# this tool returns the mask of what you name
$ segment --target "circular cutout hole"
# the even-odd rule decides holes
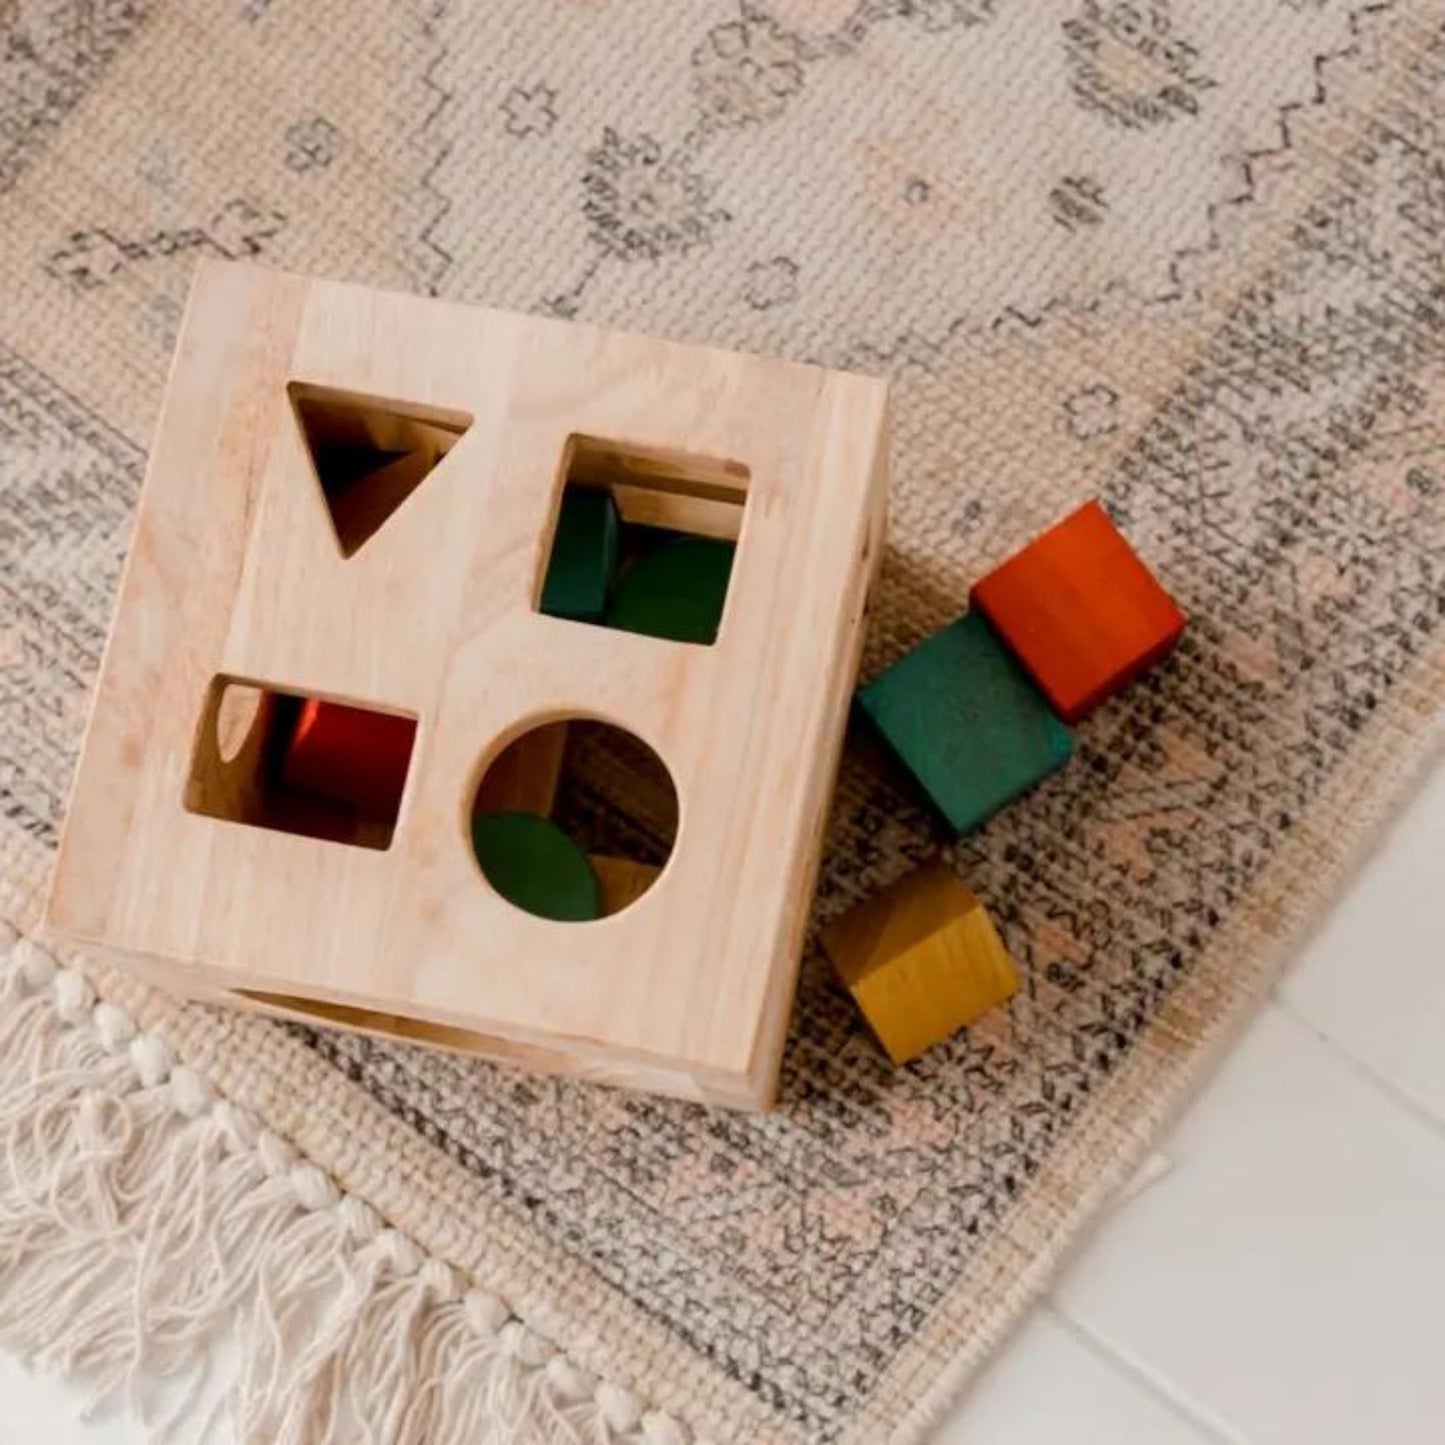
[[[653,749],[627,730],[597,720],[578,717],[539,724],[514,739],[482,772],[472,800],[470,823],[472,848],[482,874],[500,895],[526,912],[555,921],[580,922],[610,916],[632,905],[652,887],[672,853],[678,827],[679,805],[675,786],[665,765]]]

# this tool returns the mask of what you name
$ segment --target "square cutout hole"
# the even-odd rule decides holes
[[[741,463],[575,435],[567,443],[562,489],[537,606],[545,614],[675,641],[711,646],[721,625],[746,503],[750,471]]]
[[[369,707],[272,689],[262,683],[220,676],[209,687],[197,732],[184,799],[185,809],[195,814],[266,829],[379,850],[390,847],[414,750],[417,719]]]

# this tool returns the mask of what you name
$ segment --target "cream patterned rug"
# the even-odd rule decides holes
[[[1099,494],[1193,620],[1174,661],[1085,723],[1070,767],[951,853],[997,914],[1027,981],[1012,1005],[903,1070],[892,1070],[809,951],[776,1115],[739,1117],[171,1003],[98,969],[83,974],[22,937],[0,970],[0,1338],[145,1409],[161,1375],[197,1379],[209,1340],[233,1340],[232,1420],[245,1441],[909,1442],[923,1438],[1224,1038],[1248,1014],[1411,763],[1445,692],[1445,9],[1420,0],[719,0],[0,0],[0,906],[18,936],[34,926],[192,260],[215,254],[891,373],[897,414],[896,498],[868,671],[959,610],[971,579],[1088,494]],[[846,757],[818,907],[828,917],[943,845],[911,795],[860,741]]]

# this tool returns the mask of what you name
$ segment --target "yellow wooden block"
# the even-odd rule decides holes
[[[620,912],[647,892],[660,872],[658,867],[628,858],[604,855],[590,855],[590,860],[601,890],[602,912],[604,916]]]
[[[821,942],[839,974],[894,1063],[905,1063],[1010,997],[1019,988],[1018,974],[984,906],[950,869],[938,864],[912,873],[840,917],[824,930]]]

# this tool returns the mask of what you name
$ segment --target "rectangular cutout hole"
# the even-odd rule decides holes
[[[740,536],[749,482],[749,469],[741,463],[573,434],[567,445],[561,495],[537,607],[546,614],[671,640],[709,645],[715,642],[724,611],[737,541]]]
[[[219,675],[210,684],[198,727],[183,804],[191,813],[255,827],[379,850],[390,847],[415,744],[416,718],[367,707],[268,688],[262,683]]]

